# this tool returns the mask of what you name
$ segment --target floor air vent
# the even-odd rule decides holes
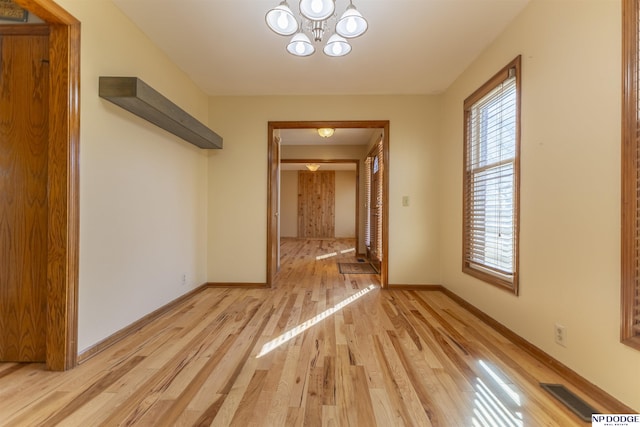
[[[569,390],[564,385],[558,384],[554,384],[540,383],[541,387],[547,391],[560,401],[573,412],[582,420],[587,422],[591,422],[591,415],[599,413],[599,412],[579,397]]]

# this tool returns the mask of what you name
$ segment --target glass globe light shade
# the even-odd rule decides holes
[[[301,0],[299,5],[300,11],[304,17],[310,20],[315,21],[319,21],[324,20],[330,17],[334,13],[335,9],[335,4],[334,0]]]
[[[333,34],[329,39],[323,50],[326,55],[334,57],[338,57],[346,55],[351,51],[351,45],[344,38],[337,34]]]
[[[286,36],[294,34],[298,29],[298,24],[286,1],[284,0],[279,5],[272,9],[266,14],[265,19],[268,26],[271,30],[280,35]]]
[[[334,135],[335,129],[333,128],[318,128],[317,131],[319,136],[320,136],[324,138],[328,138]]]
[[[355,38],[365,33],[368,27],[368,24],[366,20],[355,7],[351,4],[343,14],[336,25],[336,33],[346,38]]]
[[[300,57],[308,56],[314,53],[315,49],[312,44],[309,38],[303,32],[298,32],[293,36],[291,40],[287,46],[287,51],[292,54],[296,56],[302,56]]]

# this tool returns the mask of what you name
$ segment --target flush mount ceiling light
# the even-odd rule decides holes
[[[308,170],[312,172],[314,172],[318,170],[320,166],[319,164],[315,163],[310,163],[305,165]]]
[[[317,131],[320,137],[326,138],[330,137],[334,134],[335,130],[336,129],[330,128],[318,128]]]
[[[296,56],[308,56],[313,54],[316,50],[307,33],[311,35],[315,43],[321,43],[327,33],[333,32],[323,49],[326,55],[335,57],[347,55],[352,49],[347,39],[358,37],[366,32],[368,25],[366,20],[350,0],[349,5],[338,20],[335,12],[335,0],[299,0],[298,20],[288,5],[287,1],[283,0],[279,5],[267,12],[265,19],[269,28],[277,34],[284,36],[293,36],[287,47],[287,51]],[[333,31],[329,28],[337,18]]]

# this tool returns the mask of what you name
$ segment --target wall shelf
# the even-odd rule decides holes
[[[99,96],[183,139],[192,144],[204,149],[222,149],[223,143],[222,137],[217,134],[137,77],[125,77],[99,76]]]

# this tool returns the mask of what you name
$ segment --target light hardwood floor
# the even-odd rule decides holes
[[[352,239],[337,240],[284,240],[282,247],[282,268],[273,289],[205,289],[153,322],[68,372],[48,372],[39,364],[0,364],[0,426],[104,426],[127,425],[156,426],[445,426],[587,426],[539,387],[539,382],[562,383],[577,393],[581,392],[440,291],[380,290],[376,275],[365,274],[339,275],[337,262],[357,262]],[[580,395],[602,412],[611,412],[588,396]]]

